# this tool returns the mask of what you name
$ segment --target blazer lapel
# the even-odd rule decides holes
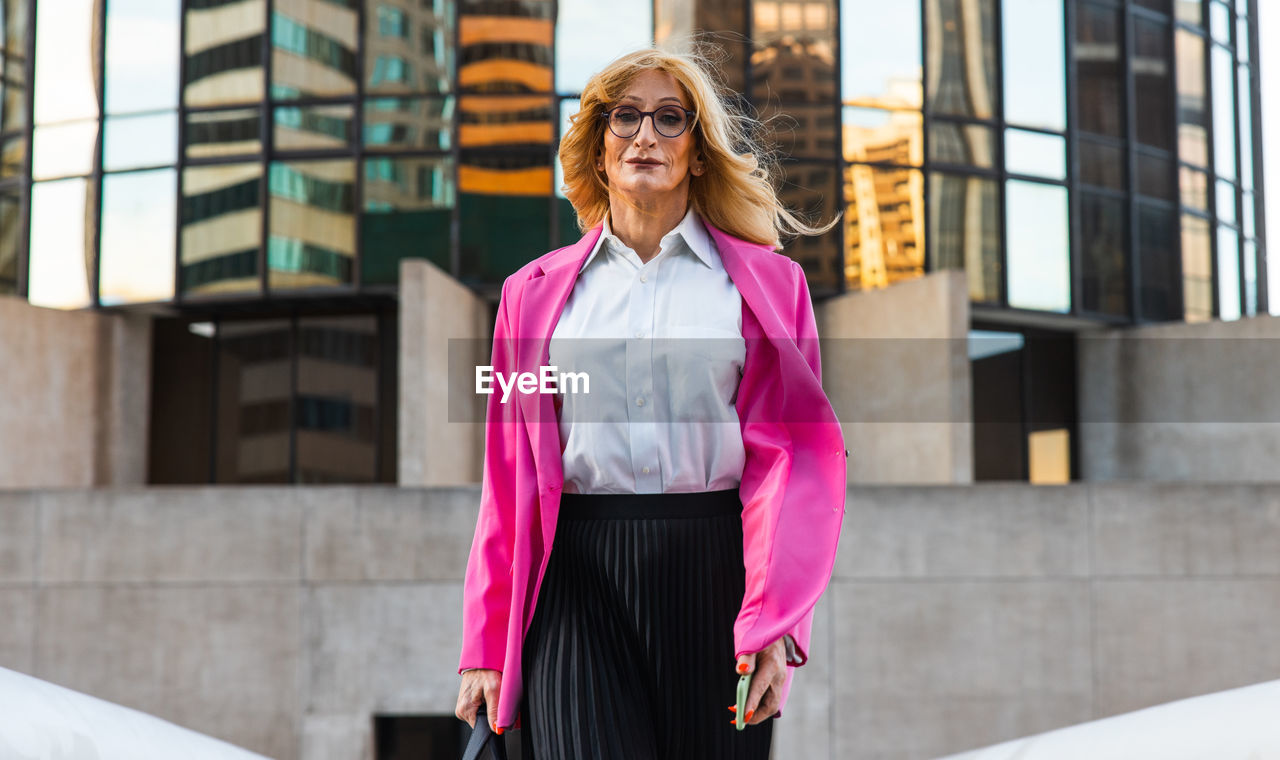
[[[584,261],[602,232],[602,226],[597,226],[578,241],[548,257],[537,272],[523,287],[516,338],[519,371],[537,373],[540,367],[549,363],[548,348],[549,342]],[[563,479],[558,424],[550,394],[518,394],[530,438],[541,492],[549,486],[562,484]]]
[[[757,259],[742,255],[742,249],[763,246],[745,241],[704,222],[705,226],[715,241],[727,273],[742,297],[745,305],[757,319],[765,336],[775,337],[787,334],[773,302],[766,293],[760,278],[764,273],[756,273],[753,263]]]

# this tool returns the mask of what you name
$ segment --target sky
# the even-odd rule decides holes
[[[1264,158],[1264,190],[1266,194],[1265,216],[1271,243],[1268,252],[1268,291],[1270,298],[1270,314],[1280,315],[1280,144],[1267,138],[1280,130],[1280,0],[1264,0],[1258,3],[1258,18],[1262,115],[1262,150]]]

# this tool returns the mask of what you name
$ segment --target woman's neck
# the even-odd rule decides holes
[[[661,239],[680,223],[686,212],[687,194],[682,194],[678,201],[647,204],[638,206],[611,195],[610,202],[610,229],[622,242],[636,252],[641,261],[646,263],[657,255]]]

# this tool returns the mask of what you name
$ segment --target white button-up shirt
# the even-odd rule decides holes
[[[746,455],[734,402],[745,358],[745,343],[741,330],[742,298],[722,264],[717,247],[695,213],[690,209],[680,223],[661,240],[658,254],[645,263],[611,231],[606,218],[601,236],[585,261],[552,336],[548,358],[558,373],[585,372],[589,378],[589,393],[571,392],[563,384],[556,396],[564,475],[564,493],[660,493],[720,490],[739,487]]]

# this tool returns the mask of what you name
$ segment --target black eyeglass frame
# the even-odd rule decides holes
[[[692,126],[696,118],[696,112],[679,106],[668,104],[651,111],[642,111],[634,106],[622,105],[609,109],[600,112],[600,116],[605,120],[606,125],[610,132],[621,139],[629,139],[637,134],[642,127],[645,116],[649,117],[656,133],[669,139],[674,139],[679,137]],[[674,135],[667,135],[657,126],[656,113],[669,109],[675,109],[681,111],[685,114],[686,120],[684,127]],[[635,131],[627,135],[621,135],[614,130],[611,117],[612,113],[621,109],[626,109],[636,112],[639,116]]]

